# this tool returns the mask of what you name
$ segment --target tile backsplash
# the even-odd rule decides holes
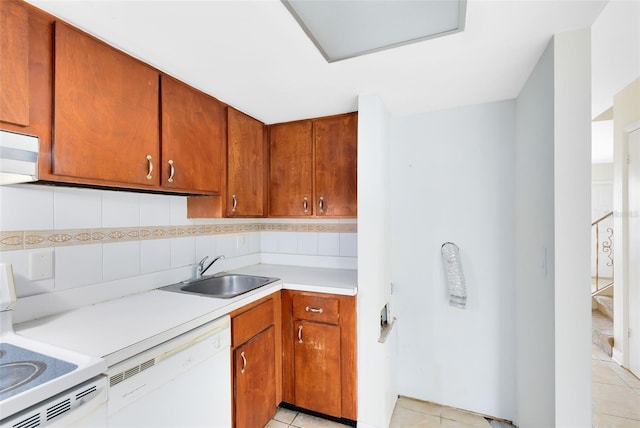
[[[216,270],[227,270],[257,263],[285,264],[355,269],[357,265],[357,220],[285,219],[231,219],[193,220],[187,218],[186,196],[147,194],[119,191],[61,187],[29,184],[25,185],[0,186],[0,262],[13,264],[17,292],[23,311],[21,318],[28,319],[58,310],[159,287],[193,275],[196,263],[203,257],[223,254],[227,257],[216,264]],[[51,277],[33,280],[34,253],[53,259],[53,271]],[[61,299],[54,299],[59,305],[48,310],[38,310],[32,306],[44,304],[46,295],[53,293]]]

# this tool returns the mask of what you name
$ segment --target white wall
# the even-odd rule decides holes
[[[592,176],[591,201],[591,217],[592,221],[597,219],[613,210],[613,163],[593,163],[591,172]],[[613,135],[613,127],[611,122],[611,132]]]
[[[632,0],[610,0],[592,26],[592,106],[592,118],[602,113],[613,105],[613,97],[640,75],[640,2]]]
[[[379,343],[380,331],[380,311],[391,298],[389,257],[392,240],[389,234],[389,169],[388,162],[390,147],[388,142],[387,129],[388,118],[382,101],[378,96],[364,95],[359,97],[358,144],[358,297],[357,307],[358,315],[358,427],[388,427],[397,396],[397,376],[396,331],[395,327],[385,343]]]
[[[554,355],[555,351],[554,318],[554,249],[553,142],[553,64],[554,46],[552,42],[544,52],[518,97],[516,105],[516,234],[516,279],[517,287],[515,305],[517,331],[516,335],[517,359],[516,375],[517,381],[516,405],[517,409],[516,424],[522,428],[531,427],[551,427],[555,425]]]
[[[590,30],[579,30],[556,35],[543,54],[517,100],[516,198],[517,286],[516,300],[517,320],[517,410],[516,424],[521,427],[560,426],[591,426],[591,360],[589,271],[590,187]]]
[[[515,172],[515,102],[506,101],[392,119],[390,164],[391,168],[391,223],[392,273],[398,321],[399,351],[399,393],[403,395],[466,409],[510,420],[514,418],[515,370],[515,316],[514,307],[515,273],[514,242]],[[450,307],[440,249],[445,241],[455,242],[460,249],[468,296],[466,310]]]
[[[590,237],[591,135],[591,37],[589,28],[556,34],[554,38],[554,225],[555,271],[555,393],[556,406],[555,426],[561,427],[578,426],[591,426],[591,348]]]

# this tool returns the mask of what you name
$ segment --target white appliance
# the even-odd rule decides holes
[[[105,376],[97,376],[97,377],[59,394],[16,414],[4,419],[0,423],[0,427],[5,428],[51,427],[106,428],[107,420],[106,402],[107,398],[107,381]]]
[[[106,379],[98,375],[107,370],[106,360],[81,354],[48,344],[26,338],[14,333],[12,321],[12,309],[16,301],[16,297],[11,264],[0,264],[0,419],[0,427],[29,427],[55,425],[72,427],[77,426],[87,426],[88,420],[95,426],[104,426],[106,422]]]
[[[107,406],[109,427],[215,427],[226,428],[231,426],[231,413],[230,316],[224,316],[113,366],[108,369],[109,389]]]
[[[38,165],[39,139],[35,136],[0,130],[0,185],[38,181]]]

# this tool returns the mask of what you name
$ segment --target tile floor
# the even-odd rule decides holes
[[[390,428],[409,428],[413,427],[420,428],[493,428],[500,425],[493,426],[481,416],[470,412],[426,402],[400,397],[397,401],[391,422]],[[280,408],[274,418],[264,428],[346,428],[349,426],[297,412],[292,410]],[[511,425],[502,425],[506,427],[511,427]]]
[[[392,428],[441,428],[492,428],[492,426],[483,416],[462,410],[433,403],[414,400],[409,398],[400,397],[397,402],[395,407],[390,426]],[[510,423],[503,426],[511,427]]]
[[[597,347],[593,345],[592,352],[592,407],[594,428],[640,428],[640,380],[621,367]],[[500,426],[511,426],[493,421],[491,424],[481,416],[470,412],[426,402],[400,397],[395,406],[390,428],[433,427],[466,428],[494,428]],[[348,426],[287,409],[280,408],[274,418],[264,428],[345,428]]]
[[[349,426],[338,423],[284,408],[279,408],[275,416],[265,427],[266,428],[335,428],[345,428]]]
[[[611,360],[612,359],[597,347],[593,345],[592,354],[592,398],[593,424],[594,428],[636,428],[640,427],[640,380],[632,374]]]

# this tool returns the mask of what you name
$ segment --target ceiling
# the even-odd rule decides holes
[[[405,115],[493,101],[515,98],[554,33],[590,26],[607,3],[599,0],[557,1],[533,0],[506,0],[498,1],[468,0],[465,30],[459,33],[332,63],[328,63],[283,4],[277,0],[207,0],[189,1],[167,0],[28,0],[33,4],[237,108],[268,124],[304,118],[356,111],[358,94],[378,94],[392,114]]]

